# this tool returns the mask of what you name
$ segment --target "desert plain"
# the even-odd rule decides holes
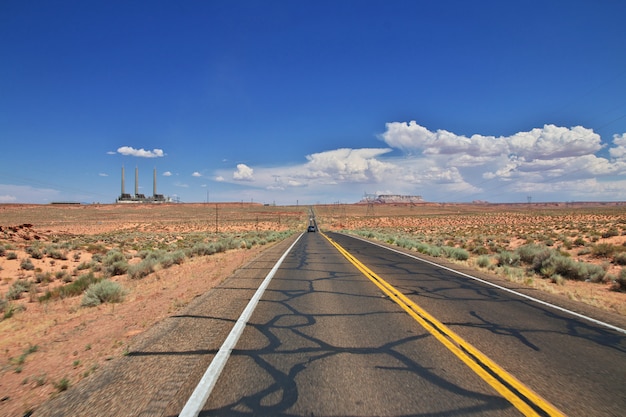
[[[320,229],[351,233],[480,274],[480,278],[512,283],[539,291],[565,303],[584,305],[586,310],[621,319],[626,318],[626,205],[619,203],[541,204],[340,204],[308,206],[267,206],[249,203],[209,204],[0,205],[0,416],[26,416],[48,399],[91,376],[128,351],[131,340],[165,318],[180,311],[195,298],[213,288],[274,243],[306,230],[312,208]]]

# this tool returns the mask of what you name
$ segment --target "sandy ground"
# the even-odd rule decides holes
[[[15,310],[10,318],[0,317],[0,416],[21,416],[36,408],[68,384],[73,385],[105,365],[107,361],[124,354],[132,338],[183,308],[192,300],[212,288],[271,245],[256,245],[249,249],[238,249],[203,257],[186,258],[183,264],[159,270],[142,279],[131,280],[125,275],[113,277],[128,293],[120,304],[105,304],[95,307],[80,307],[82,296],[39,302],[37,297],[65,282],[54,278],[57,272],[65,271],[74,276],[78,264],[91,261],[92,254],[87,251],[68,250],[65,260],[46,257],[31,260],[35,269],[27,272],[20,267],[20,262],[30,256],[24,250],[34,243],[48,244],[88,236],[130,232],[136,242],[152,238],[157,232],[173,240],[190,233],[206,234],[255,230],[281,230],[303,228],[300,224],[308,219],[305,209],[300,208],[284,212],[275,208],[271,210],[259,205],[239,204],[197,205],[140,206],[36,206],[0,205],[0,243],[18,256],[16,260],[0,255],[0,296],[4,297],[16,279],[34,280],[37,273],[49,273],[52,282],[37,283],[36,294],[25,293],[19,300],[10,301]],[[128,263],[139,262],[138,257]]]
[[[109,360],[124,353],[132,337],[139,334],[159,321],[186,306],[191,300],[207,291],[259,253],[264,247],[255,247],[250,250],[238,250],[201,258],[194,258],[179,266],[155,273],[141,280],[132,280],[122,277],[115,279],[122,282],[128,294],[122,304],[105,304],[90,308],[80,307],[81,296],[47,303],[25,301],[26,311],[0,323],[2,362],[0,381],[0,416],[20,416],[45,401],[58,390],[62,380],[66,379],[72,385],[104,365]],[[19,357],[30,350],[33,345],[37,347],[35,352],[27,354],[23,363],[19,364]]]

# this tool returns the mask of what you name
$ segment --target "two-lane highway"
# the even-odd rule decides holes
[[[459,361],[455,361],[439,344],[386,297],[318,233],[304,235],[286,259],[271,283],[227,364],[201,415],[236,415],[240,414],[287,415],[362,415],[369,416],[429,414],[453,414],[518,415],[512,407]]]
[[[410,415],[520,415],[525,407],[538,415],[551,414],[535,404],[542,401],[554,407],[549,409],[569,415],[619,415],[626,407],[622,388],[626,372],[626,343],[624,335],[458,275],[446,270],[350,237],[329,233],[330,238],[398,290],[500,366],[539,398],[530,400],[531,405],[517,408],[474,370],[464,363],[374,284],[319,233],[306,233],[286,257],[258,305],[200,415],[357,415],[361,416]]]

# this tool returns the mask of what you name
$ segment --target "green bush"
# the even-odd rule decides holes
[[[616,254],[615,253],[613,262],[619,265],[626,265],[626,252],[620,252]]]
[[[42,251],[38,248],[40,247],[32,246],[30,246],[26,248],[26,252],[34,259],[42,259],[44,255]]]
[[[53,259],[62,260],[68,260],[66,251],[62,251],[55,246],[50,247],[46,248],[46,252],[47,256]]]
[[[66,285],[59,287],[54,291],[57,293],[52,295],[57,295],[61,298],[66,298],[76,296],[83,294],[88,287],[95,283],[99,282],[101,278],[96,278],[92,272],[82,275],[72,282]]]
[[[19,279],[13,283],[9,289],[6,295],[6,300],[16,300],[21,298],[22,293],[29,291],[31,287],[31,283],[26,280]]]
[[[126,292],[120,284],[116,282],[108,280],[103,280],[89,286],[81,301],[81,306],[91,307],[96,306],[102,303],[117,303],[122,302]]]
[[[155,267],[158,263],[155,259],[147,258],[137,264],[128,266],[128,274],[131,279],[139,279],[144,277],[155,271]]]
[[[14,260],[18,258],[17,253],[13,252],[7,252],[6,255],[7,260]]]
[[[435,257],[440,257],[441,255],[441,248],[438,246],[430,246],[426,254]]]
[[[189,251],[189,256],[193,257],[196,256],[205,256],[215,254],[217,251],[214,245],[212,244],[200,243],[196,243]]]
[[[592,252],[593,256],[598,257],[611,257],[615,251],[615,247],[611,244],[607,243],[599,243],[601,244],[597,244],[592,247]]]
[[[2,245],[0,245],[0,256],[5,256],[6,252],[6,248]]]
[[[122,275],[127,273],[129,269],[129,265],[126,260],[122,260],[124,261],[118,261],[113,263],[106,266],[106,272],[109,276],[113,276]]]
[[[527,244],[517,248],[516,252],[519,256],[521,262],[529,265],[533,265],[539,259],[544,259],[548,257],[550,253],[550,249],[542,245],[534,244]]]
[[[520,262],[520,256],[517,252],[501,251],[496,257],[499,266],[506,266],[511,267],[518,266]]]
[[[179,250],[174,252],[166,254],[161,260],[161,266],[164,268],[168,268],[174,264],[179,265],[183,263],[186,257],[184,252],[181,250]]]
[[[30,258],[25,258],[27,259],[23,259],[20,264],[20,268],[26,270],[34,270],[35,268]]]
[[[613,227],[603,233],[602,234],[602,238],[608,238],[612,237],[619,236],[619,232],[617,228]]]
[[[602,266],[575,261],[568,257],[564,257],[556,252],[552,252],[549,257],[542,259],[536,259],[532,269],[549,279],[554,274],[561,275],[563,278],[581,281],[601,282],[606,274],[606,272]]]
[[[491,262],[490,257],[486,255],[482,255],[478,257],[477,261],[477,265],[480,267],[485,268],[489,266]]]
[[[479,255],[480,256],[489,254],[489,249],[483,246],[476,246],[472,251],[475,255]]]
[[[448,258],[449,258],[462,261],[469,259],[469,253],[464,249],[455,247],[445,246],[442,249]]]

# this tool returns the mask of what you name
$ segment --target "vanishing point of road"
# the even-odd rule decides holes
[[[175,416],[197,407],[190,415],[267,416],[517,416],[522,415],[619,416],[626,410],[626,333],[620,325],[609,325],[529,298],[405,254],[341,234],[306,233],[276,245],[188,307],[184,313],[171,317],[151,330],[132,346],[129,354],[40,408],[34,415],[90,415]],[[206,399],[195,405],[189,405],[206,378],[205,369],[225,352],[223,347],[263,282],[267,285],[225,359]]]

